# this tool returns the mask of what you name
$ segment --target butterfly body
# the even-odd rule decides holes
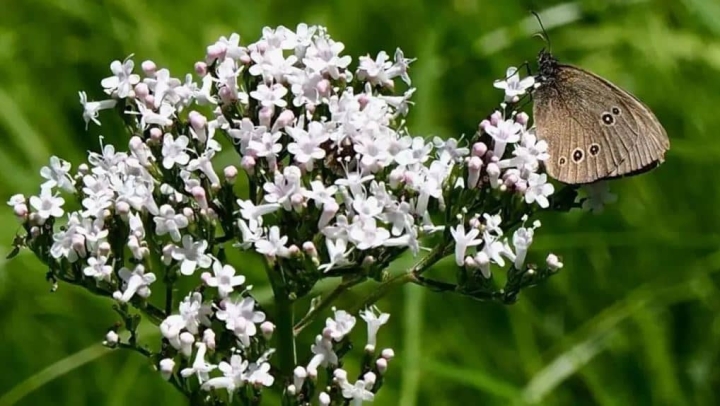
[[[538,77],[540,86],[533,91],[534,106],[533,110],[537,136],[548,143],[549,158],[545,163],[546,172],[552,177],[567,184],[586,184],[601,180],[634,175],[652,169],[664,160],[664,154],[670,148],[667,133],[650,109],[633,95],[597,75],[571,65],[561,64],[548,52],[542,51],[539,57],[540,71]]]

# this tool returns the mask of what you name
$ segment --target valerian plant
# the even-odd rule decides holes
[[[323,27],[300,24],[294,31],[284,27],[265,28],[259,41],[243,46],[237,34],[220,38],[184,78],[177,78],[151,61],[142,62],[139,75],[132,57],[110,64],[112,75],[101,81],[108,100],[92,101],[80,91],[84,121],[100,125],[100,111],[113,111],[123,118],[128,134],[127,149],[104,143],[72,172],[70,163],[53,156],[40,173],[44,181],[37,196],[14,195],[9,202],[25,231],[15,239],[15,251],[27,247],[47,266],[47,279],[56,287],[61,282],[78,285],[112,300],[120,321],[105,336],[107,347],[133,350],[145,355],[160,374],[195,404],[260,404],[264,388],[276,388],[285,405],[336,405],[372,401],[381,386],[394,350],[378,348],[377,330],[390,319],[373,304],[399,284],[408,282],[485,300],[513,303],[522,290],[546,279],[563,267],[560,258],[550,253],[539,265],[526,262],[539,221],[530,219],[540,210],[569,210],[582,204],[572,186],[556,191],[542,170],[548,145],[536,139],[527,114],[512,109],[536,84],[532,75],[522,79],[514,67],[494,86],[505,90],[506,101],[470,137],[429,139],[409,132],[404,120],[413,103],[409,68],[413,62],[398,48],[391,58],[386,52],[359,58],[357,66]],[[228,262],[227,253],[237,249],[262,258],[273,295],[272,314],[260,307],[241,269]],[[356,313],[366,322],[368,332],[360,371],[345,371],[342,359],[353,348],[348,335],[356,323]],[[372,279],[381,284],[350,312],[333,308],[333,301],[352,287]],[[331,310],[332,314],[309,350],[295,348],[295,340],[313,320]],[[310,309],[297,308],[318,282],[329,277],[339,281],[334,291],[311,301]],[[150,346],[137,334],[141,316],[158,326],[162,334],[161,345]],[[457,271],[436,281],[424,273],[439,260],[453,256]],[[418,259],[415,266],[391,277],[387,267],[407,251]],[[212,160],[225,147],[237,153],[237,164],[217,169]],[[597,188],[583,204],[597,210],[608,194]],[[180,281],[192,281],[190,291],[181,291]],[[238,176],[246,176],[248,188],[239,187]]]

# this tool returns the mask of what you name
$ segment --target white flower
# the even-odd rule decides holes
[[[366,401],[371,403],[374,399],[374,393],[369,390],[368,389],[365,381],[361,380],[357,380],[354,385],[349,383],[348,381],[344,381],[341,388],[343,397],[351,400],[351,406],[359,406]],[[370,385],[370,389],[373,387]]]
[[[176,214],[174,209],[172,206],[165,204],[160,207],[160,213],[153,218],[156,226],[156,231],[158,236],[169,234],[173,241],[178,242],[181,240],[181,235],[179,230],[188,226],[189,222],[187,218],[182,214]]]
[[[163,337],[167,339],[171,346],[176,349],[180,349],[181,347],[180,335],[182,331],[186,326],[186,322],[182,315],[170,315],[160,323],[160,330]]]
[[[386,240],[390,238],[390,232],[382,227],[378,227],[374,218],[370,218],[368,219],[354,222],[351,227],[349,232],[349,236],[359,250],[364,250],[376,247],[382,245]]]
[[[350,314],[343,310],[338,310],[333,307],[334,318],[326,318],[326,328],[330,330],[330,337],[337,342],[341,341],[352,329],[356,323],[356,318]]]
[[[105,88],[105,92],[110,95],[116,93],[119,98],[124,98],[128,97],[133,89],[133,86],[139,83],[140,79],[139,75],[131,73],[134,67],[134,61],[128,58],[123,62],[116,60],[111,63],[110,68],[114,75],[101,80],[101,85]]]
[[[269,372],[271,367],[269,363],[264,362],[258,365],[251,364],[249,369],[248,382],[254,385],[260,385],[268,387],[272,386],[274,382],[274,378]]]
[[[536,221],[533,225],[533,227],[525,227],[524,225],[516,230],[513,235],[513,245],[515,249],[516,256],[514,260],[514,267],[520,271],[523,267],[526,256],[528,250],[533,241],[534,234],[534,230],[540,226],[540,222]]]
[[[326,367],[329,365],[338,365],[338,356],[333,350],[333,342],[326,339],[321,335],[316,335],[315,344],[311,345],[311,350],[314,355],[306,368],[309,373],[316,372],[318,366]]]
[[[43,178],[48,180],[40,186],[43,187],[47,187],[51,188],[56,186],[68,192],[74,192],[74,182],[69,173],[71,166],[69,162],[62,160],[55,156],[51,156],[49,166],[42,167],[40,173]]]
[[[98,119],[99,111],[106,109],[114,108],[118,101],[112,99],[95,102],[89,102],[87,98],[87,94],[82,91],[79,94],[80,102],[83,107],[83,118],[86,124],[85,130],[87,130],[90,121],[94,121],[93,122],[98,125],[102,125]]]
[[[189,139],[186,136],[182,135],[175,139],[171,133],[166,133],[163,140],[162,152],[163,160],[163,167],[166,169],[171,169],[176,164],[184,166],[188,164],[190,157],[187,153],[187,148],[189,143]]]
[[[144,81],[154,93],[154,107],[158,109],[162,105],[168,105],[174,107],[181,100],[175,89],[180,87],[182,83],[179,79],[171,77],[169,70],[164,68],[157,71],[154,78],[145,78]]]
[[[62,208],[65,202],[63,198],[52,193],[52,189],[49,187],[42,187],[41,192],[39,196],[31,196],[29,200],[30,204],[37,214],[43,221],[51,217],[59,218],[64,215],[64,210]]]
[[[210,326],[211,322],[210,318],[213,314],[212,307],[208,304],[202,304],[202,294],[198,292],[190,292],[179,305],[179,311],[184,323],[184,327],[192,334],[199,334],[199,325]]]
[[[126,268],[121,268],[118,273],[118,274],[123,281],[123,292],[118,291],[113,294],[113,297],[120,302],[127,302],[136,294],[143,298],[147,298],[151,293],[149,287],[156,279],[155,275],[152,273],[145,274],[145,267],[141,264],[137,264],[133,271]]]
[[[217,366],[209,363],[205,360],[205,356],[207,349],[206,345],[203,343],[197,343],[197,351],[195,359],[191,367],[185,368],[180,372],[182,377],[187,378],[192,375],[196,375],[200,384],[202,384],[209,379],[209,373],[218,367]]]
[[[235,286],[239,286],[245,283],[245,277],[242,275],[235,275],[236,269],[230,265],[222,265],[218,259],[213,262],[213,270],[214,276],[211,276],[205,279],[206,284],[211,287],[216,287],[220,296],[222,297],[226,297],[233,291]]]
[[[288,257],[290,253],[289,249],[285,246],[288,240],[288,236],[281,236],[279,226],[272,226],[269,231],[267,238],[263,238],[255,242],[256,251],[269,257]]]
[[[494,83],[494,87],[505,90],[505,97],[507,102],[517,101],[517,97],[523,94],[535,84],[535,78],[532,76],[528,76],[522,79],[520,79],[519,73],[517,67],[509,67],[506,72],[506,78],[503,80],[496,80]]]
[[[528,179],[528,187],[525,193],[525,199],[526,203],[531,204],[535,201],[541,208],[545,208],[549,207],[549,200],[546,198],[554,192],[554,186],[548,182],[546,174],[531,173]]]
[[[259,84],[256,90],[250,92],[251,97],[259,101],[262,106],[267,107],[275,106],[283,108],[287,106],[287,102],[283,99],[289,90],[280,84],[276,84],[269,87],[264,84]]]
[[[460,223],[455,228],[450,230],[452,235],[455,240],[455,258],[457,266],[464,266],[466,251],[469,246],[476,246],[482,243],[484,241],[476,238],[480,233],[479,229],[473,228],[466,234],[464,224]]]
[[[205,240],[194,242],[192,236],[188,235],[184,235],[182,238],[182,247],[173,246],[172,253],[172,258],[178,261],[181,261],[180,272],[184,275],[192,275],[198,267],[203,268],[209,268],[212,263],[211,257],[205,253],[209,243]]]
[[[250,338],[255,336],[257,332],[257,324],[264,322],[266,317],[263,312],[255,310],[255,301],[250,297],[231,299],[227,298],[222,301],[220,307],[215,314],[218,320],[224,321],[227,329],[233,331],[244,347],[250,346]]]
[[[521,133],[523,129],[522,125],[521,125],[512,119],[507,120],[502,120],[498,122],[497,126],[489,125],[484,130],[495,140],[494,155],[500,158],[504,155],[505,148],[508,143],[515,143],[519,141]]]
[[[88,265],[83,271],[84,274],[89,277],[92,277],[99,281],[102,280],[107,282],[111,282],[112,273],[113,269],[111,265],[107,265],[107,258],[103,256],[98,257],[89,257],[87,260]]]
[[[353,59],[349,56],[338,56],[344,49],[344,44],[322,36],[318,36],[315,40],[312,46],[307,49],[303,63],[309,68],[319,73],[326,73],[334,79],[340,78],[340,70],[346,69]]]
[[[313,200],[318,208],[322,208],[324,204],[331,202],[336,202],[334,197],[337,192],[338,188],[332,185],[326,187],[322,181],[315,181],[310,182],[311,190],[303,189],[302,194],[306,197]]]
[[[297,127],[287,127],[286,130],[291,137],[293,138],[294,142],[288,144],[287,148],[288,152],[292,154],[297,162],[303,164],[310,163],[314,160],[320,160],[324,158],[326,153],[324,149],[319,146],[329,140],[329,136],[325,129],[323,124],[319,122],[313,121],[308,124],[308,131]]]
[[[347,245],[348,241],[344,238],[338,238],[334,240],[330,238],[326,238],[326,246],[328,251],[329,263],[320,265],[318,268],[320,271],[327,272],[336,266],[342,266],[350,264],[350,261],[347,259],[349,255],[353,250],[353,248],[347,249]]]
[[[367,324],[367,332],[368,336],[366,349],[373,351],[376,345],[377,335],[379,328],[389,320],[390,314],[381,312],[376,306],[373,306],[359,313],[360,315]]]
[[[241,356],[237,354],[233,354],[230,358],[230,363],[223,361],[219,363],[218,368],[223,374],[223,376],[211,378],[202,384],[203,390],[218,389],[223,388],[227,390],[231,401],[232,400],[232,396],[236,389],[244,386],[248,379],[248,375],[246,371],[248,368],[248,360],[243,360]]]

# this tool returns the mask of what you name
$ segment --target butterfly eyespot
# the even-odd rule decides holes
[[[573,151],[572,158],[575,163],[579,163],[583,160],[584,156],[584,153],[582,149],[578,148]]]
[[[612,114],[616,115],[620,115],[621,111],[618,107],[612,107],[611,111],[612,113]]]
[[[565,165],[567,161],[565,157],[560,157],[558,161],[559,165],[561,166]]]
[[[610,114],[608,113],[604,113],[602,116],[602,120],[604,124],[608,125],[612,125],[615,121],[614,117]]]
[[[597,156],[600,150],[600,146],[597,144],[591,144],[590,149],[589,147],[589,152],[591,156]]]

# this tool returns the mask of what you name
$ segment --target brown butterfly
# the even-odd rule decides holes
[[[538,138],[547,142],[550,157],[544,162],[548,175],[566,184],[584,184],[624,176],[631,176],[650,170],[663,162],[665,153],[669,150],[669,141],[666,131],[649,108],[633,95],[597,75],[577,67],[559,63],[549,51],[542,50],[538,58],[539,64],[538,87],[532,92],[534,121]]]

